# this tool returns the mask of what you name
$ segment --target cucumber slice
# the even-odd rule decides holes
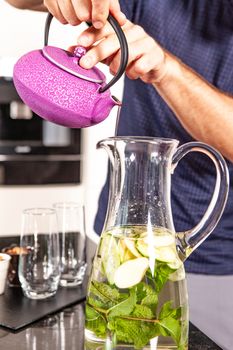
[[[171,268],[177,269],[176,268],[177,260],[179,260],[176,252],[175,247],[160,247],[162,248],[155,249],[155,259],[156,259],[163,262],[167,262]],[[172,265],[173,264],[176,266],[172,267]]]
[[[176,270],[180,268],[183,263],[182,262],[179,258],[177,254],[176,255],[176,259],[174,261],[168,262],[168,266],[173,269]]]
[[[124,239],[120,239],[118,243],[118,247],[120,258],[121,263],[124,262],[128,260],[134,259],[135,257],[126,246]]]
[[[125,237],[124,242],[125,244],[128,249],[134,257],[141,257],[141,255],[138,250],[137,250],[135,246],[135,242],[133,240],[126,238]]]
[[[145,239],[144,237],[143,239],[146,244],[152,245],[156,248],[163,247],[175,244],[175,238],[172,234],[160,235],[153,235],[151,236],[147,234],[149,233],[145,233],[141,236],[142,238],[144,234]]]
[[[146,240],[140,239],[138,240],[137,240],[135,245],[136,247],[136,248],[141,255],[145,257],[149,257],[148,244],[144,241]]]
[[[117,243],[115,238],[111,235],[107,235],[102,238],[101,246],[100,249],[99,254],[101,257],[102,264],[104,272],[107,278],[109,283],[112,284],[114,283],[114,276],[115,270],[119,267],[121,262],[120,260],[120,256]]]
[[[185,272],[184,265],[181,263],[180,267],[174,272],[169,276],[169,280],[174,281],[172,282],[180,281],[184,279],[185,279]]]
[[[137,241],[136,243],[136,247],[137,249],[140,253],[141,254],[146,257],[152,256],[156,259],[165,262],[171,263],[177,260],[178,258],[176,251],[175,244],[175,238],[174,236],[169,234],[163,235],[154,235],[150,236],[145,231]]]
[[[133,259],[127,261],[117,268],[114,275],[114,282],[117,287],[121,289],[130,288],[139,283],[140,283],[144,276],[149,266],[148,259],[144,257]]]

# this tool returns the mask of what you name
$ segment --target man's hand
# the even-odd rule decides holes
[[[127,76],[132,79],[140,79],[148,83],[155,83],[161,80],[165,76],[167,69],[166,55],[164,51],[153,38],[146,33],[143,28],[127,20],[126,24],[122,28],[125,34],[128,43],[129,51],[129,56],[128,65],[126,71]],[[119,67],[120,59],[119,42],[109,23],[105,27],[100,30],[90,27],[82,33],[78,39],[78,45],[80,45],[88,48],[86,55],[81,58],[80,63],[82,67],[87,69],[91,68],[99,62],[103,62],[109,65],[111,73],[115,75]]]
[[[61,23],[66,24],[76,25],[84,21],[90,21],[96,29],[102,28],[106,23],[109,12],[116,18],[120,25],[123,25],[126,21],[125,15],[121,12],[119,2],[118,0],[44,0],[44,5],[53,16],[57,18]]]
[[[43,3],[43,0],[6,0],[9,4],[19,9],[24,9],[22,10],[28,9],[38,11],[47,11],[47,10]]]

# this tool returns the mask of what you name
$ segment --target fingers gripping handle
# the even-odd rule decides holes
[[[121,54],[121,58],[119,68],[116,74],[112,79],[110,82],[109,82],[104,86],[99,89],[99,92],[103,92],[105,91],[115,84],[121,77],[124,73],[128,63],[128,46],[126,38],[124,33],[120,26],[116,20],[112,15],[109,15],[108,20],[109,24],[110,23],[114,30],[118,38],[120,45]],[[44,37],[44,46],[48,45],[49,32],[52,19],[53,19],[53,14],[49,13],[46,19]]]

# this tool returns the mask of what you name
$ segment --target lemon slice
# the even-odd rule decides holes
[[[124,263],[117,268],[114,275],[114,282],[117,287],[121,289],[130,288],[139,283],[140,283],[144,276],[149,266],[148,259],[144,257],[140,257],[135,259],[129,260]]]

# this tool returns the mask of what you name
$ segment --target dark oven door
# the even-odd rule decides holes
[[[71,149],[71,147],[35,147],[26,145],[28,146],[0,146],[0,185],[28,185],[51,184],[61,184],[80,183],[80,165],[81,159],[80,152],[77,152],[77,149]]]
[[[18,95],[14,86],[12,79],[0,78],[0,185],[24,185],[47,184],[59,184],[80,183],[80,160],[81,130],[77,129],[71,129],[55,125],[44,120],[32,112],[23,102]]]

